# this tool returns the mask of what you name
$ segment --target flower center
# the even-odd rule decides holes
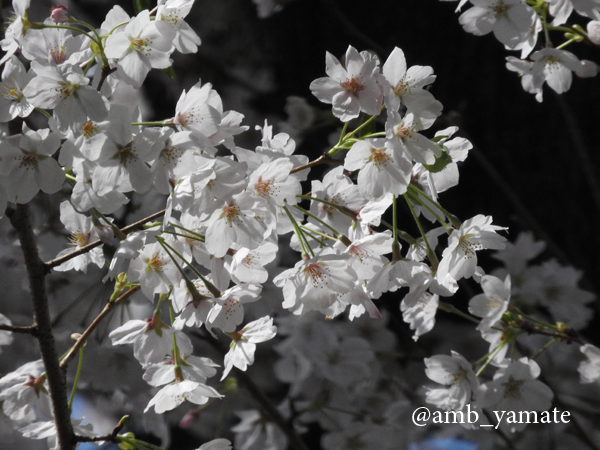
[[[499,2],[492,5],[491,8],[495,15],[495,18],[498,19],[506,14],[509,8],[509,6],[504,4],[503,1],[499,1]]]
[[[515,380],[511,377],[509,377],[509,381],[501,384],[505,387],[504,398],[516,399],[520,399],[521,397],[520,393],[520,389],[524,381]]]
[[[459,238],[459,242],[458,246],[463,252],[465,258],[470,258],[474,256],[477,250],[479,250],[483,247],[480,244],[473,242],[468,239],[472,237],[470,233]]]
[[[8,80],[1,85],[0,92],[1,95],[10,100],[16,101],[20,101],[20,99],[24,97],[21,91],[18,87],[14,78],[10,78],[12,79]]]
[[[257,195],[268,198],[273,194],[274,189],[273,185],[274,181],[272,180],[264,180],[260,176],[256,184],[255,183],[255,188]]]
[[[346,79],[346,81],[339,84],[351,93],[356,93],[364,89],[365,87],[360,78],[353,78],[351,79]]]
[[[385,166],[388,162],[390,160],[390,156],[386,153],[384,149],[371,148],[370,150],[371,154],[368,159],[368,161],[373,163],[377,168],[381,168],[381,166]]]
[[[99,127],[95,123],[90,120],[88,120],[82,128],[82,133],[85,138],[88,139],[99,132]]]
[[[227,206],[223,207],[222,212],[220,216],[220,218],[224,218],[228,222],[230,226],[232,226],[232,222],[241,215],[241,211],[240,211],[239,207],[231,205],[225,205]]]
[[[155,252],[152,256],[152,257],[145,260],[146,264],[146,272],[148,272],[152,271],[162,273],[163,269],[163,267],[166,263],[163,258],[161,258],[158,252]]]

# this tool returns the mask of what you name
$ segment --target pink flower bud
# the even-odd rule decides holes
[[[68,11],[66,6],[58,4],[58,5],[53,6],[51,9],[51,19],[56,23],[66,22],[70,20],[71,17]]]

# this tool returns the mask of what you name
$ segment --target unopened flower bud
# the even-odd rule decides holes
[[[593,20],[589,22],[588,21],[587,27],[586,25],[589,40],[593,43],[597,45],[600,45],[600,21]]]
[[[588,78],[596,76],[598,73],[598,66],[595,62],[588,60],[580,60],[580,66],[575,73],[578,76],[582,78]]]
[[[66,6],[59,4],[51,8],[51,19],[56,23],[68,22],[71,18]]]

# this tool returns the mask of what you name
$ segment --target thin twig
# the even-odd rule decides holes
[[[591,159],[588,149],[582,137],[582,133],[571,109],[565,98],[562,95],[554,94],[562,114],[564,118],[575,149],[581,161],[580,167],[582,168],[583,174],[586,181],[591,192],[597,211],[600,212],[600,182],[598,179],[598,175],[594,169],[595,165]]]
[[[24,258],[30,285],[34,314],[34,325],[37,329],[36,338],[38,342],[44,366],[49,387],[49,394],[52,401],[52,408],[56,425],[59,450],[73,450],[76,444],[74,431],[71,423],[68,402],[65,373],[60,366],[51,326],[51,322],[45,284],[46,269],[39,255],[36,242],[29,215],[29,209],[27,204],[17,204],[15,209],[11,208],[7,209],[7,215],[18,236]]]
[[[331,160],[330,158],[325,155],[321,155],[320,157],[306,164],[297,167],[290,170],[290,174],[296,173],[302,170],[321,164]]]
[[[4,324],[0,324],[0,330],[5,331],[9,331],[15,333],[30,334],[35,337],[36,337],[38,329],[36,325],[24,326],[15,326]]]
[[[261,406],[270,419],[277,424],[283,433],[287,436],[291,448],[295,450],[308,450],[308,448],[297,433],[293,427],[283,416],[280,412],[269,400],[246,373],[240,370],[236,369],[235,376],[241,386],[249,392],[252,396]],[[199,333],[194,333],[199,337],[209,344],[223,355],[226,351],[220,342],[211,338],[207,338]]]
[[[140,289],[140,286],[134,286],[127,291],[115,300],[111,302],[109,301],[104,308],[81,335],[77,340],[73,346],[61,361],[60,366],[61,368],[66,369],[78,350],[86,341],[90,335],[109,312],[121,302]]]
[[[86,253],[102,244],[102,240],[97,240],[80,248],[71,253],[47,262],[44,264],[47,270],[57,266],[73,258]],[[142,226],[146,223],[164,214],[165,210],[164,209],[123,228],[120,231],[126,234]]]

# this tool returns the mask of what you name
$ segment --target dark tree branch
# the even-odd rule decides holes
[[[140,289],[140,286],[136,286],[131,288],[115,300],[113,302],[109,301],[101,312],[81,335],[65,357],[61,360],[60,367],[66,370],[69,363],[77,353],[78,349],[84,344],[90,335],[98,325],[110,311],[122,301],[124,300]]]
[[[50,269],[78,256],[86,253],[102,244],[102,240],[97,240],[59,258],[44,263],[45,268],[49,271]],[[146,223],[161,216],[166,212],[162,210],[123,228],[120,231],[126,234],[142,226]]]
[[[34,313],[34,325],[37,329],[36,339],[37,338],[47,378],[57,432],[58,442],[60,450],[74,450],[76,442],[70,418],[70,411],[66,386],[65,372],[61,369],[51,327],[51,322],[45,285],[46,268],[39,256],[34,233],[31,225],[28,205],[17,204],[16,209],[8,208],[7,214],[18,236],[24,258],[27,271],[32,298]]]
[[[26,326],[14,326],[6,324],[0,324],[0,330],[5,331],[9,331],[15,333],[30,334],[36,337],[37,333],[37,329],[38,330],[36,325]]]

